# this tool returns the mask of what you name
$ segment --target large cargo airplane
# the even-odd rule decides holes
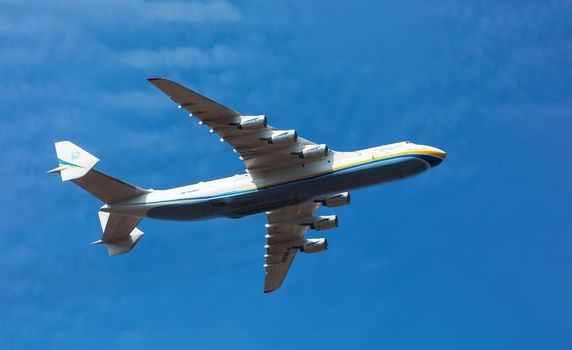
[[[220,217],[238,218],[248,215],[265,212],[267,220],[264,293],[280,288],[297,252],[314,253],[325,251],[328,246],[326,238],[304,238],[308,229],[320,231],[338,227],[338,219],[336,215],[319,216],[315,213],[320,206],[337,207],[351,203],[348,190],[391,181],[419,174],[441,163],[447,153],[434,147],[418,145],[408,141],[350,152],[333,151],[326,144],[316,144],[298,136],[296,130],[282,130],[269,126],[265,115],[245,116],[165,78],[149,78],[150,82],[168,96],[191,116],[220,136],[220,141],[229,143],[246,166],[245,174],[166,190],[144,189],[127,183],[94,169],[98,159],[67,140],[55,143],[59,166],[51,171],[60,173],[63,182],[70,180],[105,203],[100,209],[99,214],[103,235],[96,243],[106,244],[110,256],[129,252],[144,234],[136,227],[142,218],[189,221]]]

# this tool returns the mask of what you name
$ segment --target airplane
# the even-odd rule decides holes
[[[440,164],[447,154],[438,148],[417,144],[407,141],[349,152],[334,151],[325,144],[317,144],[298,136],[296,130],[282,130],[269,126],[265,115],[243,115],[168,79],[149,77],[148,81],[168,96],[191,116],[197,118],[199,124],[209,126],[210,132],[220,135],[220,141],[228,143],[244,163],[245,173],[225,178],[165,190],[143,189],[108,175],[93,168],[100,160],[69,141],[55,142],[59,166],[47,173],[60,173],[62,181],[71,181],[104,202],[98,213],[103,233],[101,238],[93,244],[106,244],[109,256],[128,253],[142,238],[143,232],[136,227],[143,218],[189,221],[221,217],[236,218],[259,213],[266,213],[265,277],[264,293],[272,292],[281,287],[297,252],[311,254],[325,251],[328,247],[327,238],[304,238],[309,228],[318,232],[338,227],[338,218],[334,215],[319,216],[316,212],[320,206],[332,208],[350,204],[349,190],[396,180],[419,174]]]

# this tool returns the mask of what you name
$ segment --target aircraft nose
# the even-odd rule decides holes
[[[445,151],[441,150],[442,149],[435,148],[435,150],[438,156],[443,160],[445,159],[447,155]]]
[[[440,149],[433,147],[432,149],[434,157],[435,158],[431,165],[433,167],[440,164],[446,157],[447,156],[446,152]]]

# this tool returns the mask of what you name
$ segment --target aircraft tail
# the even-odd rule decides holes
[[[106,203],[111,203],[129,199],[150,192],[130,184],[94,169],[99,159],[69,141],[55,142],[56,151],[60,165],[47,173],[60,173],[62,181],[71,181],[83,189]],[[144,233],[136,227],[142,218],[99,211],[99,217],[103,232],[101,239],[93,243],[107,245],[109,255],[117,255],[129,252],[142,237]]]
[[[93,195],[101,200],[105,203],[111,203],[135,197],[142,194],[150,192],[130,184],[94,169],[94,167],[99,161],[99,159],[69,141],[62,141],[54,143],[59,162],[59,166],[47,173],[60,173],[62,181],[71,181]]]
[[[69,141],[55,142],[55,146],[59,164],[59,166],[47,173],[59,172],[63,181],[73,180],[81,177],[87,174],[100,160]]]

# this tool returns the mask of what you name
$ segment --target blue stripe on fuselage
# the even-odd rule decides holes
[[[353,172],[357,169],[363,169],[370,168],[374,166],[382,166],[393,163],[397,160],[412,158],[417,158],[421,159],[427,163],[432,167],[441,163],[442,159],[436,156],[425,154],[407,154],[397,156],[379,159],[375,159],[369,162],[354,165],[324,173],[314,175],[267,186],[245,190],[237,190],[216,195],[195,197],[181,198],[150,202],[132,203],[126,205],[141,205],[164,204],[186,204],[224,198],[232,196],[245,194],[274,188],[280,186],[291,184],[300,181],[308,181],[323,177],[327,177],[338,174]],[[173,203],[180,201],[184,203]]]

